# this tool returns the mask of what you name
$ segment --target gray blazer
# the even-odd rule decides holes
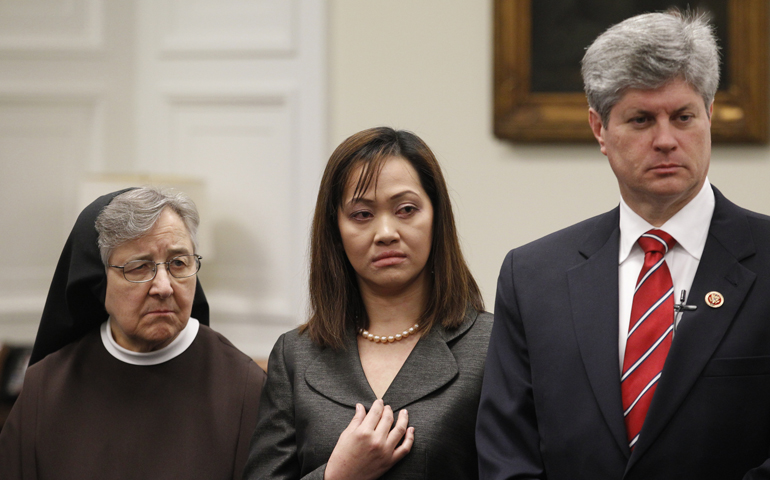
[[[337,351],[316,346],[308,337],[293,330],[280,337],[270,355],[268,380],[263,390],[257,427],[252,440],[249,458],[244,475],[244,479],[322,479],[327,461],[339,437],[354,415],[356,402],[368,407],[377,399],[367,381],[360,362],[355,332],[351,330],[347,336],[345,350]],[[415,427],[415,441],[410,453],[382,477],[387,479],[430,478],[478,479],[474,429],[487,348],[492,325],[492,315],[488,313],[468,315],[460,328],[448,331],[438,325],[419,341],[383,397],[384,402],[396,412],[405,407],[409,412],[410,426]]]

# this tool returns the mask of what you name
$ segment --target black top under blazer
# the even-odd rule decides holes
[[[339,351],[318,347],[308,336],[293,330],[280,337],[270,355],[268,379],[263,391],[257,427],[253,439],[244,479],[322,479],[326,464],[341,434],[354,416],[356,402],[369,408],[376,398],[365,377],[358,353],[356,334],[352,329],[347,334],[345,349]],[[486,353],[492,325],[492,314],[473,312],[456,330],[446,330],[438,324],[419,340],[383,397],[384,402],[396,412],[405,407],[409,412],[409,425],[414,427],[415,440],[411,452],[382,477],[386,479],[478,479],[474,431]]]

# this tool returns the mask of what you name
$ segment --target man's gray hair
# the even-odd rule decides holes
[[[607,126],[611,110],[628,88],[643,89],[656,89],[677,78],[682,78],[703,98],[707,111],[713,101],[719,82],[719,52],[713,28],[709,23],[707,14],[670,10],[664,13],[648,13],[635,16],[611,27],[597,38],[587,50],[582,62],[582,75],[589,106],[599,113],[603,126]]]
[[[101,211],[96,220],[95,226],[98,233],[98,244],[102,261],[106,267],[109,263],[109,259],[114,249],[126,243],[146,235],[153,227],[165,208],[169,208],[180,216],[190,235],[195,251],[197,251],[197,231],[199,223],[199,215],[194,202],[184,193],[167,190],[152,186],[143,186],[118,195]]]

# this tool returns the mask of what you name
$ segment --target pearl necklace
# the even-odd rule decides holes
[[[395,341],[399,341],[408,337],[416,332],[420,328],[419,324],[415,324],[414,326],[409,328],[409,329],[395,335],[387,336],[381,336],[375,335],[362,328],[359,329],[359,333],[366,339],[375,343],[392,343]]]

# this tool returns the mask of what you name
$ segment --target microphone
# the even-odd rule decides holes
[[[694,305],[689,305],[685,304],[686,294],[686,290],[682,290],[680,296],[679,303],[674,305],[674,309],[675,315],[673,326],[674,326],[673,335],[676,335],[679,319],[682,312],[687,311],[695,311],[698,307]]]
[[[679,303],[674,305],[674,309],[675,313],[680,313],[686,311],[693,311],[697,310],[697,305],[689,305],[685,304],[686,294],[686,290],[682,290],[680,296]]]

